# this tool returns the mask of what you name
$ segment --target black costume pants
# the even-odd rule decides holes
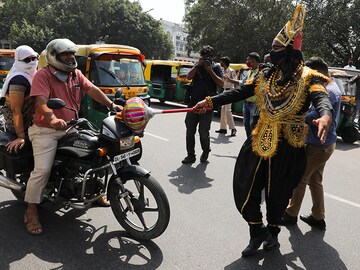
[[[201,114],[190,112],[186,114],[185,122],[186,126],[186,147],[188,155],[195,155],[195,136],[197,127],[199,124],[199,132],[201,147],[204,152],[210,152],[210,141],[209,132],[213,116],[213,111],[207,111],[207,113]]]
[[[272,158],[265,160],[254,154],[252,150],[252,135],[245,142],[239,153],[235,167],[233,182],[233,188],[235,203],[237,208],[249,224],[258,224],[262,223],[262,215],[260,206],[262,189],[265,188],[266,213],[267,223],[273,225],[278,225],[281,219],[291,197],[293,189],[298,185],[304,173],[306,166],[306,156],[304,148],[296,148],[291,146],[284,140],[279,141],[277,152]]]

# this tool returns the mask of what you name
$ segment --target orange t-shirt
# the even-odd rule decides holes
[[[60,98],[65,101],[66,106],[74,109],[78,112],[80,110],[81,100],[84,94],[94,85],[82,74],[80,70],[75,70],[75,73],[70,73],[68,77],[67,82],[63,82],[57,78],[53,73],[57,70],[50,66],[48,66],[39,70],[34,77],[31,88],[30,96],[34,97],[39,96],[43,96],[49,99],[52,98]],[[53,110],[56,117],[65,121],[68,121],[75,118],[75,112],[64,107],[63,109]],[[50,127],[48,121],[46,121],[45,117],[36,106],[33,122],[35,125],[43,127]]]

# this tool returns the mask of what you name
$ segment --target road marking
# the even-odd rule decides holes
[[[156,138],[164,141],[169,142],[169,139],[164,138],[147,132],[144,132],[145,134]]]
[[[325,196],[339,201],[353,206],[360,208],[360,204],[352,202],[342,198],[326,193],[325,192]]]

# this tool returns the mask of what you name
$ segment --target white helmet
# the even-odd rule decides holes
[[[68,39],[55,39],[51,41],[47,44],[46,51],[46,59],[47,63],[56,68],[62,71],[67,72],[71,72],[75,70],[77,66],[77,62],[71,63],[72,64],[60,62],[58,58],[58,54],[65,52],[70,52],[74,53],[76,52],[78,48],[77,47],[73,42]]]

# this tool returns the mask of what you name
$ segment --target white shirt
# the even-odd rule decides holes
[[[237,77],[236,72],[231,68],[229,67],[225,70],[223,70],[224,74],[225,76],[226,74],[229,78],[233,79],[237,79]],[[226,80],[224,80],[224,84],[223,88],[226,89],[231,89],[235,88],[234,84]]]
[[[349,66],[350,65],[346,65],[345,67],[344,65],[344,68],[349,69],[355,69],[357,68],[353,65]]]

